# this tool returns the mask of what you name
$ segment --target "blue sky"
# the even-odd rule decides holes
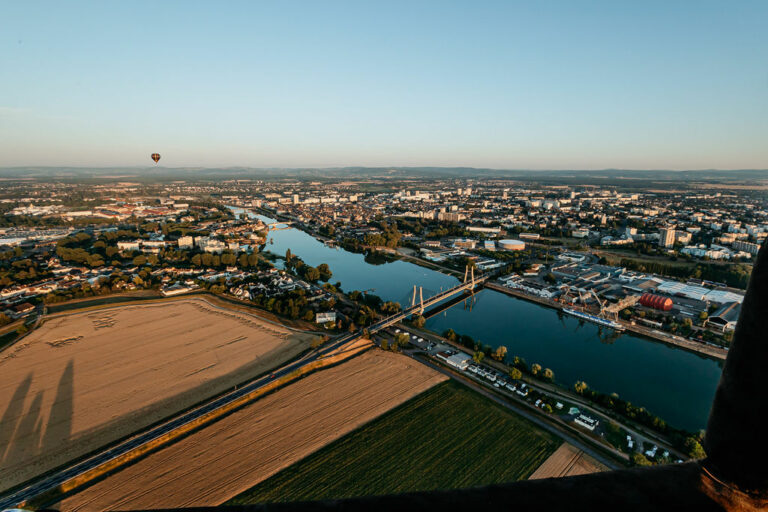
[[[0,2],[0,166],[29,165],[129,166],[150,164],[149,153],[160,152],[165,166],[397,166],[410,165],[467,166],[523,169],[626,168],[768,168],[768,1],[740,1],[468,1],[148,2],[40,2],[20,0]]]

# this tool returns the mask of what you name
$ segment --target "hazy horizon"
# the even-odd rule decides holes
[[[764,29],[768,3],[758,1],[648,2],[635,5],[611,2],[442,2],[435,1],[364,4],[352,2],[269,4],[234,2],[225,5],[139,2],[127,4],[23,2],[1,4],[3,68],[9,71],[0,82],[0,167],[151,167],[150,153],[160,152],[162,168],[220,168],[467,167],[504,170],[760,170],[768,167],[768,33]]]

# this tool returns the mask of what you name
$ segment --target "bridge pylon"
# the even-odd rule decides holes
[[[419,306],[419,315],[423,315],[424,309],[423,288],[419,286],[418,288]],[[417,290],[417,286],[415,284],[412,297],[411,307],[415,307],[416,305]]]

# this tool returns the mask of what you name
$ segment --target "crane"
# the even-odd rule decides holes
[[[595,289],[591,289],[590,292],[600,306],[600,310],[599,315],[602,317],[607,318],[612,315],[612,320],[617,321],[618,319],[618,313],[616,309],[611,307],[606,307],[607,301],[601,300],[594,290]]]

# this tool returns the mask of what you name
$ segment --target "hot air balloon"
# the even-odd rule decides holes
[[[151,156],[152,160],[157,164],[161,157],[159,153],[152,153]]]

